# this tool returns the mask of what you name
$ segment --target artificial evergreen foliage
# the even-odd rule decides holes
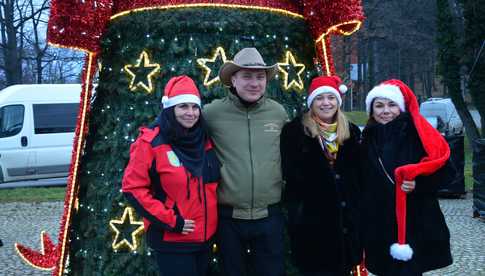
[[[257,47],[268,65],[283,61],[287,50],[291,51],[299,63],[305,63],[306,69],[302,79],[306,89],[311,78],[317,74],[314,65],[314,41],[311,37],[303,19],[296,18],[270,12],[216,8],[207,8],[192,8],[136,12],[112,20],[102,40],[101,67],[97,89],[91,105],[89,131],[81,164],[79,200],[79,207],[73,218],[68,272],[73,275],[155,275],[157,271],[151,255],[141,234],[140,245],[134,253],[124,248],[114,252],[112,245],[114,234],[109,225],[110,220],[120,218],[127,204],[120,190],[123,172],[129,158],[129,146],[137,138],[139,126],[150,124],[159,112],[164,85],[173,76],[186,74],[195,80],[205,103],[225,95],[228,91],[218,82],[208,87],[203,85],[205,73],[197,63],[197,58],[211,58],[217,46],[223,47],[229,60],[243,47]],[[149,93],[142,89],[129,91],[130,78],[123,68],[128,64],[136,64],[142,51],[147,51],[151,63],[160,63],[160,73],[153,77],[154,91]],[[278,78],[268,84],[267,95],[283,104],[291,117],[304,110],[304,92],[284,91],[281,73]],[[217,271],[217,255],[211,269],[214,276]],[[210,77],[215,77],[221,63],[213,65],[214,71]]]

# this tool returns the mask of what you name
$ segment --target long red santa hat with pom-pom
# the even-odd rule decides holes
[[[390,252],[393,258],[404,261],[408,261],[412,258],[413,252],[412,248],[406,243],[406,193],[400,188],[404,180],[411,181],[420,175],[428,175],[432,174],[445,165],[450,156],[450,149],[446,141],[440,133],[430,125],[424,117],[419,112],[419,106],[416,97],[410,88],[400,80],[393,79],[384,82],[372,89],[366,97],[367,110],[369,111],[373,99],[380,97],[396,100],[402,110],[409,112],[418,134],[426,154],[418,163],[404,165],[396,168],[394,172],[395,176],[396,209],[396,213],[398,232],[398,243],[391,245]],[[401,92],[402,98],[396,94],[396,88]],[[404,99],[404,106],[401,106],[400,99]]]

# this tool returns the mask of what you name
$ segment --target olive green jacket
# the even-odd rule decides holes
[[[283,183],[282,179],[280,162],[280,133],[283,126],[288,120],[288,116],[283,106],[273,100],[263,97],[253,106],[246,108],[235,95],[231,94],[222,99],[216,100],[204,106],[203,114],[208,126],[209,132],[214,142],[217,155],[222,163],[221,174],[222,178],[218,188],[218,203],[233,207],[232,217],[240,219],[260,219],[268,216],[268,205],[280,202]]]

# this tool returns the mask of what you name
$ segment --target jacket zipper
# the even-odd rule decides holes
[[[246,109],[247,113],[248,131],[248,136],[249,150],[251,169],[251,204],[250,215],[251,219],[253,218],[254,198],[254,170],[252,153],[251,138],[251,129],[250,118],[249,109]]]
[[[207,201],[205,185],[203,182],[202,186],[203,184],[204,207],[205,216],[204,233],[204,241],[207,241],[207,228],[208,218],[207,205]]]

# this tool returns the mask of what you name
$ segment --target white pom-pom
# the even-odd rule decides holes
[[[162,99],[162,104],[164,104],[164,105],[168,102],[169,98],[167,96],[163,96]]]
[[[393,258],[399,260],[403,261],[407,261],[411,259],[413,254],[413,251],[409,244],[401,244],[395,243],[391,245],[390,249],[390,253]]]
[[[342,84],[339,86],[339,91],[343,94],[347,92],[348,91],[348,87],[346,85]]]

